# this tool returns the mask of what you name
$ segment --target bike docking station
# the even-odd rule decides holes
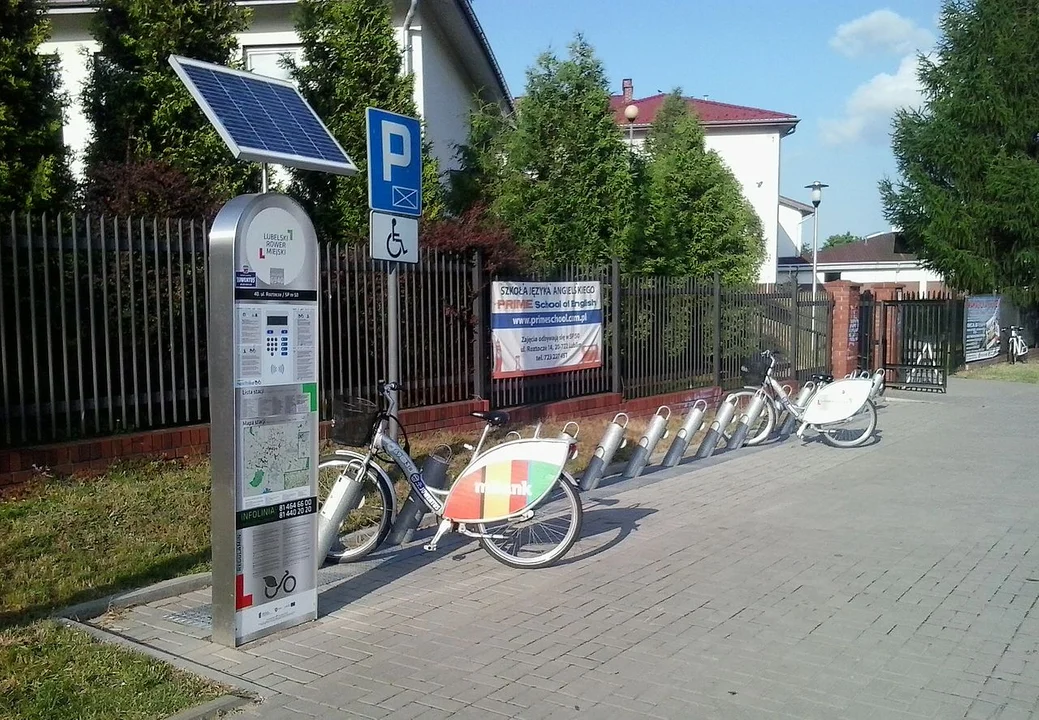
[[[734,399],[730,395],[722,402],[699,447],[696,454],[696,459],[705,459],[711,457],[717,448],[723,432],[734,416],[736,407]]]
[[[617,450],[626,446],[627,442],[624,436],[629,419],[627,414],[622,412],[616,414],[606,430],[581,478],[580,487],[582,491],[594,490],[600,483]],[[618,421],[623,416],[623,425]]]
[[[291,83],[171,54],[168,62],[236,158],[262,163],[262,192],[234,197],[219,210],[209,234],[209,332],[210,434],[212,469],[212,642],[233,647],[317,618],[317,569],[324,555],[316,555],[319,345],[319,254],[315,228],[304,210],[290,197],[266,191],[267,163],[346,175],[357,174],[356,166]]]
[[[641,475],[651,456],[660,440],[667,437],[667,424],[671,416],[671,410],[666,406],[660,406],[653,416],[646,431],[640,440],[622,475],[625,479],[632,479]],[[662,413],[666,410],[666,415]]]
[[[768,400],[765,390],[761,388],[755,394],[746,412],[742,414],[737,422],[737,428],[727,442],[726,449],[728,451],[736,450],[742,447],[746,441],[750,429],[758,419],[764,409],[765,404]]]
[[[662,465],[669,468],[677,465],[682,459],[689,444],[703,424],[704,418],[708,405],[705,400],[699,399],[693,403],[684,423],[677,433],[663,460]]]
[[[778,439],[786,439],[793,433],[798,420],[794,415],[788,412],[784,411],[783,421],[780,425],[777,435]],[[805,407],[809,399],[814,393],[816,389],[816,384],[812,381],[807,381],[801,388],[794,401],[794,405],[801,407]]]

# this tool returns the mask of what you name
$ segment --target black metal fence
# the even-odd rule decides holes
[[[208,298],[207,224],[203,221],[73,217],[10,217],[0,230],[0,444],[8,447],[208,422],[207,332]],[[803,374],[829,366],[830,301],[790,287],[724,288],[718,282],[622,275],[617,264],[604,268],[572,268],[523,280],[588,280],[601,282],[604,311],[602,367],[566,373],[492,381],[489,318],[490,284],[478,259],[424,252],[421,263],[401,268],[401,368],[404,406],[413,408],[487,397],[496,408],[526,405],[606,392],[640,397],[710,385],[737,386],[741,358],[764,346],[779,351],[787,368]],[[323,417],[329,415],[332,397],[341,393],[372,397],[386,366],[385,269],[369,259],[366,248],[321,247],[321,400]]]
[[[871,371],[882,367],[887,371],[886,382],[891,387],[914,390],[946,391],[949,374],[964,365],[964,300],[950,293],[899,293],[894,299],[878,300],[868,290],[860,298],[859,323],[859,367]]]

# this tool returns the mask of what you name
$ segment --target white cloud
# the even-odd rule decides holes
[[[844,117],[838,120],[821,120],[823,142],[830,145],[849,143],[861,140],[881,141],[886,139],[890,129],[890,121],[896,109],[920,107],[922,99],[921,85],[917,77],[919,63],[916,54],[903,57],[895,74],[881,73],[855,89],[845,104]]]
[[[934,37],[930,31],[917,25],[913,20],[903,17],[888,9],[880,9],[839,26],[835,34],[829,41],[831,48],[848,57],[855,57],[872,53],[880,53],[906,55],[916,51],[929,49],[934,41]]]

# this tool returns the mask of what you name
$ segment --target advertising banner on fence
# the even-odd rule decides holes
[[[999,319],[1000,311],[1000,296],[994,295],[968,297],[965,304],[964,341],[965,362],[971,362],[993,358],[999,355],[1001,346]]]
[[[600,282],[493,282],[491,316],[494,379],[529,376],[596,368],[602,366],[603,309]]]

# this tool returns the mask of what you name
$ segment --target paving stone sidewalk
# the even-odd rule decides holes
[[[880,411],[880,442],[850,451],[794,441],[697,469],[697,464],[587,496],[584,536],[561,565],[540,571],[514,571],[495,562],[475,544],[454,541],[437,554],[399,548],[363,565],[325,571],[319,622],[232,651],[209,643],[206,630],[169,621],[169,614],[206,605],[206,590],[98,619],[95,624],[262,688],[265,700],[236,714],[238,718],[502,719],[575,718],[1039,718],[1039,387],[953,380],[948,395],[900,395]]]

